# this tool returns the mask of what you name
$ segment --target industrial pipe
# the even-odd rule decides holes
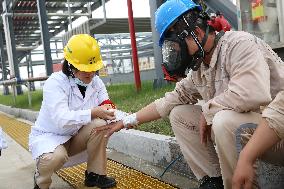
[[[44,81],[48,79],[48,77],[46,76],[44,77],[36,77],[24,79],[19,78],[15,78],[8,80],[0,81],[0,85],[11,85],[18,84],[22,84],[26,82],[42,81]]]
[[[89,14],[87,13],[78,13],[74,14],[64,13],[47,13],[47,16],[51,17],[52,16],[68,17],[71,15],[71,16],[78,17],[85,16],[89,16]],[[15,16],[30,17],[28,16],[38,16],[38,13],[5,13],[2,15],[10,16],[14,17]]]
[[[35,49],[39,47],[37,46],[16,46],[16,50],[19,51],[30,51]],[[6,49],[8,48],[4,47],[5,50],[8,50]]]

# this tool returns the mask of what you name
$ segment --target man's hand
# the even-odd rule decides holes
[[[114,110],[115,109],[110,109],[106,106],[100,106],[93,108],[91,111],[92,119],[95,118],[100,118],[106,120],[113,120],[115,119]]]
[[[211,125],[207,125],[206,119],[205,118],[202,112],[200,118],[199,123],[199,127],[200,135],[201,143],[206,145],[207,144],[207,140],[211,140]]]
[[[233,178],[232,181],[232,189],[251,189],[253,185],[253,180],[255,175],[255,171],[253,167],[253,163],[251,163],[240,156],[240,158],[237,164],[237,166],[234,172]]]
[[[105,136],[105,137],[109,137],[115,132],[117,132],[124,128],[122,121],[118,121],[120,122],[117,122],[106,125],[94,128],[91,132],[91,134],[97,133],[103,131],[108,130],[108,131]]]

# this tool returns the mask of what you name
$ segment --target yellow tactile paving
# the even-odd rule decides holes
[[[107,169],[108,175],[115,177],[118,183],[116,188],[121,189],[174,189],[175,187],[143,173],[111,160],[108,160]],[[28,150],[28,135],[30,131],[30,125],[12,118],[0,113],[0,124],[3,130],[9,135],[18,143]],[[84,172],[86,168],[86,163],[69,168],[63,169],[57,172],[57,174],[73,186],[73,187],[82,189],[85,188],[83,183],[84,179]]]

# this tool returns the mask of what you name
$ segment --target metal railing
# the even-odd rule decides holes
[[[24,79],[19,78],[15,78],[8,80],[0,81],[0,85],[7,86],[11,85],[13,93],[12,99],[13,98],[14,107],[16,104],[16,95],[17,97],[16,90],[16,86],[21,85],[23,85],[27,87],[28,89],[27,94],[28,92],[28,103],[30,108],[32,107],[32,103],[31,86],[31,82],[38,81],[44,81],[48,79],[48,77],[46,76],[44,77],[36,77]]]

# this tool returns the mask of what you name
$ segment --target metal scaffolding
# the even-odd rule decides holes
[[[52,0],[3,0],[0,6],[0,12],[2,16],[0,23],[0,31],[3,41],[0,45],[1,57],[1,67],[0,69],[3,75],[2,80],[17,78],[21,78],[19,70],[20,62],[31,53],[32,50],[42,44],[43,46],[44,63],[46,68],[46,74],[47,76],[51,74],[53,61],[51,57],[50,39],[66,29],[69,25],[71,26],[73,21],[79,17],[84,16],[91,18],[92,11],[98,8],[102,5],[102,0],[89,1],[83,0],[68,0],[67,2],[68,6],[66,6],[66,1]],[[32,66],[34,65],[29,63],[32,61],[27,59],[27,66],[29,64],[28,73],[32,73]],[[17,94],[22,94],[21,86],[17,86]],[[109,0],[103,0],[103,2],[107,1]]]

